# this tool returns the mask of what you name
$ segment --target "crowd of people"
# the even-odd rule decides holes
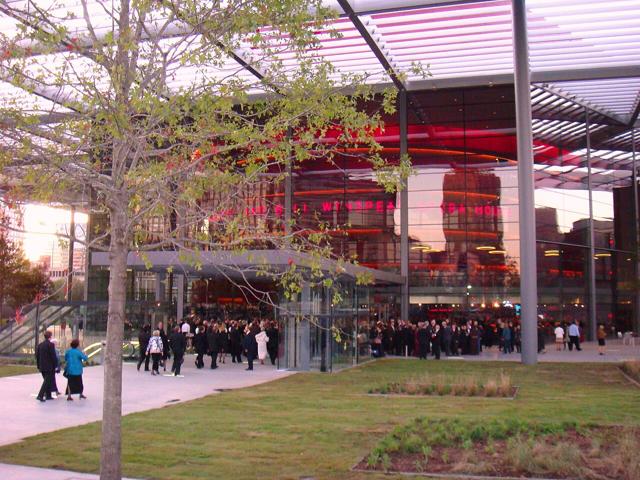
[[[279,337],[278,322],[254,318],[250,321],[214,318],[204,319],[194,314],[178,322],[170,322],[169,336],[165,331],[163,322],[159,322],[154,330],[149,324],[143,326],[138,336],[139,346],[138,371],[144,362],[145,371],[151,371],[152,375],[157,375],[161,367],[166,371],[168,360],[173,357],[171,373],[176,376],[181,375],[181,367],[186,353],[196,354],[195,365],[198,369],[205,368],[205,356],[210,356],[210,369],[218,369],[218,363],[225,363],[229,354],[232,363],[243,363],[243,355],[247,360],[247,370],[253,370],[255,360],[259,360],[262,365],[267,357],[274,366],[278,355]]]
[[[510,319],[497,318],[485,321],[479,320],[456,321],[447,319],[413,322],[391,319],[387,322],[379,321],[370,329],[371,350],[374,357],[379,357],[387,355],[410,356],[426,359],[429,354],[438,360],[441,356],[478,355],[484,350],[495,347],[504,354],[521,353],[521,328],[518,322]],[[539,322],[537,332],[537,345],[539,353],[546,353],[546,339],[551,332],[555,340],[556,350],[582,351],[581,344],[584,339],[584,333],[579,319],[569,322],[561,322],[551,323]],[[599,325],[596,336],[600,355],[604,355],[607,334],[604,325]]]
[[[429,354],[439,360],[442,354],[448,356],[471,355],[478,355],[485,348],[496,346],[504,353],[520,352],[521,346],[521,335],[520,326],[512,321],[500,319],[487,325],[477,320],[462,322],[452,321],[445,319],[438,322],[434,319],[415,323],[407,321],[391,319],[387,322],[378,321],[370,331],[372,354],[375,358],[389,354],[400,356],[414,356],[425,360]]]

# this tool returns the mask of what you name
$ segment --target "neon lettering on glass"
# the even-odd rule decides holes
[[[396,208],[395,202],[391,200],[386,201],[380,200],[360,200],[354,201],[330,200],[321,202],[318,209],[308,202],[295,203],[292,209],[295,214],[314,214],[319,211],[325,213],[339,212],[345,210],[349,212],[365,212],[374,211],[377,213],[393,212]],[[246,216],[251,216],[266,215],[272,213],[279,217],[284,216],[284,206],[280,204],[276,204],[269,206],[262,204],[258,204],[250,207],[248,206],[241,211]],[[238,213],[233,209],[228,209],[211,214],[209,220],[213,223],[221,220],[225,217],[233,216]]]
[[[457,212],[463,214],[467,211],[477,216],[494,217],[502,217],[502,207],[495,205],[484,205],[466,206],[463,204],[451,202],[441,203],[440,207],[443,213],[452,215]]]

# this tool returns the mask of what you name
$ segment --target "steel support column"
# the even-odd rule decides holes
[[[74,257],[75,237],[75,206],[71,206],[70,217],[69,243],[68,254],[69,256],[68,261],[67,284],[66,299],[68,302],[72,301],[73,273],[73,261]]]
[[[165,272],[156,272],[154,279],[154,293],[156,302],[165,302],[165,287],[163,283],[166,277]]]
[[[584,111],[585,117],[586,151],[587,177],[587,181],[589,208],[589,231],[588,236],[589,244],[589,252],[588,267],[589,276],[588,291],[589,337],[591,340],[595,340],[597,327],[596,303],[597,299],[596,291],[595,248],[594,220],[593,215],[593,188],[592,184],[591,151],[590,124],[589,111],[586,107]]]
[[[525,0],[512,0],[514,52],[514,77],[516,113],[519,212],[520,258],[520,280],[522,343],[522,363],[532,365],[537,363],[537,279],[534,186],[532,119],[530,91],[530,72],[527,30],[527,22]]]
[[[185,274],[178,274],[173,276],[176,278],[176,289],[177,293],[176,304],[176,319],[178,322],[183,319],[184,305],[185,277]]]
[[[636,265],[635,310],[635,314],[634,329],[636,333],[640,333],[640,287],[637,282],[640,282],[640,211],[638,185],[638,167],[636,141],[636,130],[632,129],[631,133],[632,153],[632,180],[635,218],[636,236],[635,235],[636,242],[635,249],[636,261]]]
[[[292,219],[293,191],[293,187],[292,168],[291,164],[293,160],[291,158],[286,167],[286,172],[284,190],[284,228],[285,236],[291,235],[292,231]]]
[[[404,320],[409,320],[409,236],[408,213],[408,181],[404,181],[400,193],[400,215],[401,239],[400,257],[401,273],[403,280],[401,291],[401,318]],[[407,93],[404,89],[398,92],[398,104],[400,131],[400,156],[408,154],[408,126]]]

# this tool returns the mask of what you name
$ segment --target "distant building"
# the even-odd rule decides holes
[[[21,230],[24,226],[24,212],[21,207],[18,206],[10,208],[3,199],[1,202],[2,207],[0,213],[0,217],[3,225],[6,225],[11,228],[6,228],[7,235],[8,239],[22,247],[24,239],[24,233],[16,230]]]
[[[46,255],[42,255],[36,263],[45,267],[48,272],[51,279],[66,278],[68,274],[69,258],[69,243],[63,236],[69,235],[70,227],[69,223],[56,224],[56,233],[62,236],[51,240],[50,250],[50,254]],[[73,256],[73,275],[76,277],[84,277],[85,273],[85,268],[86,250],[83,246],[75,242]],[[86,225],[86,224],[76,224],[76,237],[83,239]]]

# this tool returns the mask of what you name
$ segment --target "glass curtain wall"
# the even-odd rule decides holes
[[[637,282],[636,269],[637,236],[634,206],[633,175],[633,152],[612,149],[608,144],[610,140],[623,133],[621,128],[608,129],[606,136],[600,137],[592,136],[591,164],[593,196],[594,258],[596,308],[596,319],[599,324],[603,324],[610,335],[634,330],[636,308]]]
[[[613,148],[610,143],[621,135],[628,135],[629,129],[615,124],[613,120],[597,112],[565,101],[559,103],[557,96],[548,91],[542,94],[534,94],[533,131],[534,135],[535,187],[539,308],[541,323],[549,336],[555,324],[565,325],[579,321],[585,339],[593,339],[597,325],[603,324],[610,336],[633,329],[637,296],[636,262],[637,241],[632,174],[633,156],[630,143]]]
[[[577,321],[587,330],[589,323],[591,258],[590,251],[590,203],[586,116],[586,112],[582,109],[568,119],[540,105],[534,112],[533,122],[535,194],[539,312],[540,323],[547,335],[551,335],[556,324],[569,324]],[[549,106],[558,99],[551,93],[547,93]]]
[[[281,336],[279,368],[322,371],[326,372],[339,370],[367,360],[371,357],[369,338],[369,316],[368,303],[370,299],[369,287],[359,286],[352,280],[344,279],[337,286],[329,288],[325,287],[304,288],[299,300],[281,304],[278,310]]]
[[[474,318],[486,321],[496,317],[515,316],[515,308],[504,308],[519,303],[518,189],[515,144],[515,114],[513,86],[423,92],[417,93],[409,121],[409,149],[415,172],[408,181],[409,237],[409,259],[411,319],[415,321],[430,318]]]

